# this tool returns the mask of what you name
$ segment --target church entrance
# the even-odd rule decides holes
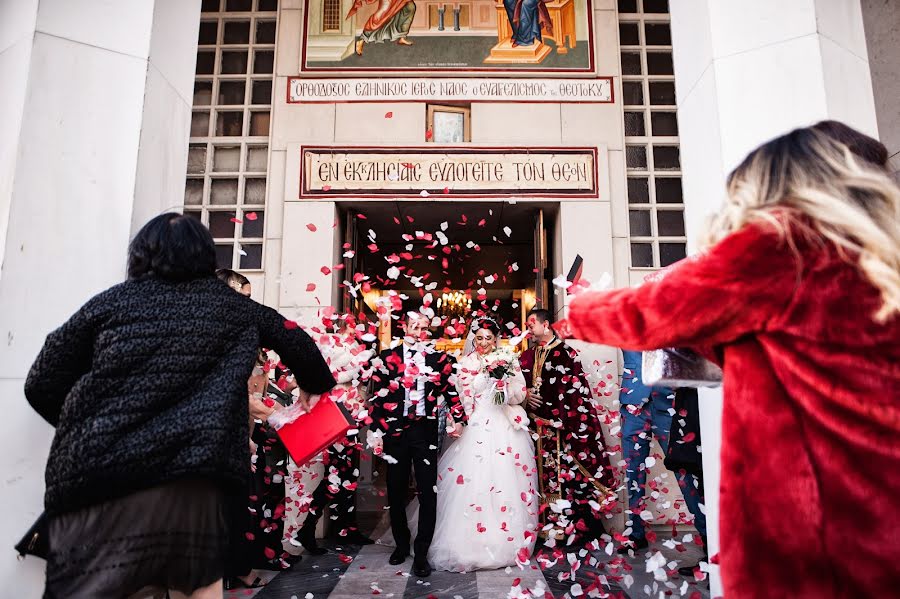
[[[426,300],[442,320],[442,330],[434,332],[440,348],[448,351],[461,350],[465,336],[448,334],[446,328],[464,326],[473,312],[487,313],[500,322],[508,336],[518,335],[523,330],[526,313],[535,306],[553,308],[549,249],[554,245],[550,237],[559,204],[527,202],[370,202],[342,203],[344,280],[352,284],[342,289],[343,310],[375,320],[379,305],[385,306],[395,316],[400,311],[418,310]],[[396,318],[382,319],[378,334],[379,350],[400,334]]]
[[[554,245],[552,236],[559,209],[557,203],[515,202],[482,202],[364,201],[340,203],[342,254],[344,267],[341,310],[378,325],[373,349],[381,351],[403,336],[399,323],[402,312],[419,310],[427,300],[442,324],[431,329],[437,349],[460,355],[465,349],[466,329],[474,312],[487,313],[500,323],[508,343],[523,331],[527,312],[534,307],[552,307],[551,249]],[[384,520],[385,481],[368,450],[360,462],[358,509],[362,520]]]

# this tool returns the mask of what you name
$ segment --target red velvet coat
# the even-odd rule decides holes
[[[730,235],[704,255],[681,262],[659,279],[634,289],[585,293],[574,299],[569,310],[569,328],[577,338],[639,351],[668,346],[712,347],[724,366],[724,408],[722,436],[720,506],[720,565],[727,598],[896,597],[900,564],[900,533],[897,528],[900,496],[900,318],[895,316],[885,324],[874,323],[872,316],[881,303],[877,291],[853,265],[841,260],[834,248],[798,238],[796,255],[769,225],[755,224]]]

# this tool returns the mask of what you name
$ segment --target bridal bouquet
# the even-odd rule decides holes
[[[502,349],[493,352],[487,357],[484,369],[485,373],[492,379],[499,382],[505,378],[509,373],[513,366],[515,358],[508,350]],[[505,403],[504,390],[495,386],[494,397],[494,404],[501,405]]]

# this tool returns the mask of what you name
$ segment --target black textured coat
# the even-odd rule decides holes
[[[213,277],[179,284],[152,278],[118,284],[91,299],[69,321],[49,335],[25,382],[25,394],[32,407],[56,429],[46,469],[45,507],[51,514],[81,508],[183,477],[208,478],[226,485],[244,486],[249,466],[247,382],[260,346],[273,349],[297,377],[300,387],[311,393],[323,393],[336,383],[313,340],[274,311],[243,296]]]

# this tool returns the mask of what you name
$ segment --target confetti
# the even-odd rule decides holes
[[[318,230],[317,229],[316,225],[312,223],[308,223],[306,226],[307,229],[312,232],[316,232]]]
[[[258,216],[256,212],[249,212],[251,213],[246,213],[244,216],[246,220],[250,221],[254,221],[257,220]]]
[[[389,119],[391,119],[393,116],[393,112],[389,111],[385,113],[384,118]]]

